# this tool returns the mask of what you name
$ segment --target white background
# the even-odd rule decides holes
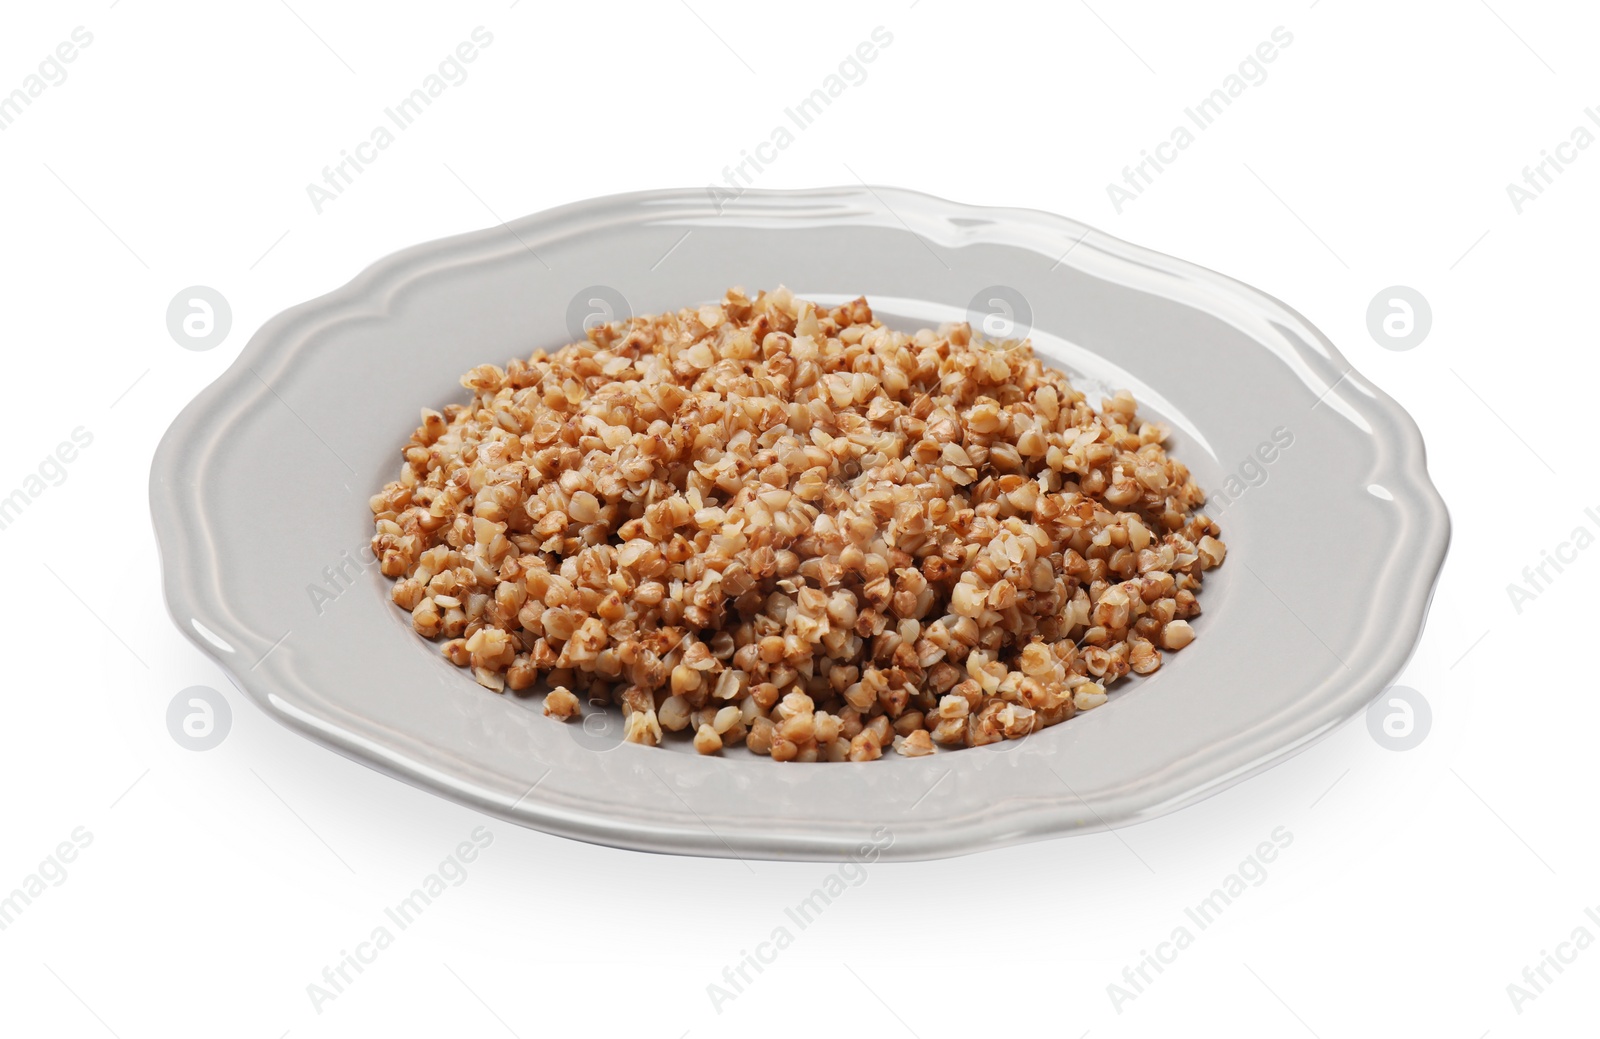
[[[19,883],[80,825],[94,840],[0,936],[0,1006],[7,1034],[66,1036],[568,1035],[586,1021],[623,1035],[1006,1034],[1145,1036],[1571,1035],[1595,1017],[1600,947],[1585,949],[1536,999],[1515,1004],[1506,988],[1582,924],[1599,939],[1600,841],[1591,822],[1599,712],[1589,657],[1598,551],[1584,554],[1519,614],[1505,589],[1600,506],[1592,467],[1593,286],[1600,148],[1586,151],[1519,215],[1505,190],[1600,105],[1593,12],[1554,3],[1245,2],[1221,5],[863,0],[773,7],[708,0],[634,4],[160,3],[9,5],[0,28],[0,94],[11,90],[80,25],[94,42],[0,137],[0,325],[7,405],[0,494],[20,485],[74,426],[95,441],[0,539],[8,580],[0,611],[6,656],[0,894]],[[772,931],[829,867],[652,856],[590,847],[481,817],[327,752],[267,719],[171,624],[161,602],[145,493],[149,458],[169,420],[278,310],[334,288],[391,250],[601,193],[714,182],[879,25],[894,35],[868,73],[759,178],[769,188],[886,182],[968,202],[1053,210],[1256,284],[1302,312],[1417,418],[1455,525],[1451,552],[1422,642],[1401,681],[1431,702],[1433,729],[1414,751],[1384,750],[1359,718],[1292,760],[1180,814],[1122,830],[925,864],[878,864],[734,1002],[714,1009],[706,987]],[[480,24],[494,42],[439,101],[319,216],[304,190]],[[478,825],[494,837],[468,874],[319,1014],[306,990]],[[1294,40],[1241,98],[1119,215],[1105,190],[1280,25]],[[1279,826],[1294,840],[1252,888],[1134,1000],[1115,1006],[1107,990]],[[214,286],[232,302],[233,332],[211,352],[182,350],[166,332],[167,302],[193,284]],[[1366,330],[1368,301],[1396,283],[1420,290],[1433,306],[1432,334],[1415,350],[1382,350]],[[168,734],[167,703],[195,683],[225,691],[234,725],[216,750],[192,752]]]

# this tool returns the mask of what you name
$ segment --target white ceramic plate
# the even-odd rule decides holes
[[[834,859],[874,840],[889,858],[926,858],[1124,824],[1170,811],[1226,787],[1304,747],[1365,707],[1402,668],[1417,638],[1448,540],[1448,514],[1425,472],[1422,438],[1405,412],[1357,373],[1319,332],[1278,301],[1230,279],[1045,213],[964,206],[904,190],[864,188],[748,193],[719,209],[701,190],[664,191],[601,198],[403,251],[376,264],[342,289],[278,315],[257,333],[231,368],[180,414],[157,449],[150,492],[172,616],[264,710],[309,736],[383,771],[503,818],[569,837],[630,848],[722,856]],[[859,765],[784,766],[746,754],[712,758],[617,743],[614,733],[544,719],[533,700],[489,694],[413,634],[364,549],[372,529],[367,497],[395,476],[419,407],[466,399],[456,380],[467,368],[566,344],[587,314],[651,313],[718,298],[730,284],[757,289],[781,284],[824,302],[866,294],[882,319],[905,330],[969,316],[998,332],[1024,333],[1087,389],[1126,387],[1176,431],[1170,447],[1208,491],[1231,552],[1206,579],[1197,641],[1151,677],[1123,683],[1107,705],[1018,742]]]

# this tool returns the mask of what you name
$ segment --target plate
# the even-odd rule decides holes
[[[1407,413],[1359,374],[1306,320],[1259,290],[1051,214],[957,204],[906,190],[866,186],[717,197],[692,189],[604,197],[405,250],[377,263],[341,289],[276,316],[253,337],[232,366],[180,413],[158,447],[150,480],[167,604],[176,622],[263,710],[315,740],[389,774],[504,819],[576,839],[635,849],[716,856],[835,860],[873,847],[880,858],[927,858],[1118,826],[1171,811],[1227,787],[1303,748],[1365,708],[1402,669],[1418,637],[1448,541],[1449,517],[1425,470],[1423,440]],[[1168,449],[1195,472],[1231,549],[1225,565],[1207,575],[1196,641],[1154,675],[1122,683],[1107,705],[1019,741],[866,764],[782,765],[746,754],[707,758],[617,742],[617,724],[565,725],[541,716],[538,700],[488,693],[411,632],[370,555],[368,497],[394,476],[419,408],[467,399],[456,379],[469,368],[569,343],[586,322],[715,301],[728,286],[778,286],[826,303],[865,294],[883,321],[904,329],[968,318],[992,334],[1031,335],[1037,350],[1091,392],[1125,387],[1175,431]]]

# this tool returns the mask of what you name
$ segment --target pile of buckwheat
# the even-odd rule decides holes
[[[376,554],[414,628],[491,691],[545,689],[544,713],[559,719],[620,704],[628,741],[653,745],[682,732],[703,755],[737,743],[780,761],[872,761],[888,747],[907,757],[1020,737],[1106,703],[1108,686],[1129,673],[1148,674],[1192,640],[1202,572],[1222,563],[1226,550],[1186,467],[1164,453],[1165,428],[1136,419],[1135,400],[1124,391],[1094,409],[1063,375],[1041,364],[1026,341],[983,342],[964,323],[907,335],[881,326],[863,298],[827,311],[779,289],[754,296],[730,289],[721,303],[596,327],[585,342],[465,374],[472,403],[423,412],[398,479],[372,498]]]

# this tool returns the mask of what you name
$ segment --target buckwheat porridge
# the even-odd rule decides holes
[[[612,703],[622,710],[626,740],[651,745],[684,738],[704,755],[738,744],[779,761],[862,761],[1012,740],[1106,703],[1108,687],[1129,674],[1149,674],[1194,639],[1202,572],[1222,564],[1226,549],[1187,468],[1165,453],[1166,429],[1141,419],[1125,391],[1093,407],[1062,373],[1042,365],[1026,341],[983,341],[963,323],[905,335],[882,326],[862,298],[829,311],[779,289],[752,296],[733,288],[720,303],[596,327],[585,342],[464,375],[472,402],[423,411],[397,479],[372,498],[375,553],[414,629],[489,690],[543,692],[544,714],[567,722]]]

